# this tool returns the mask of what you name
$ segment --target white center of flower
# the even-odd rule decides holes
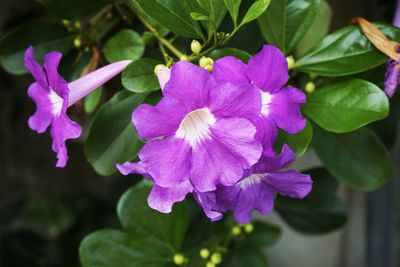
[[[272,95],[266,92],[264,92],[260,90],[261,93],[262,103],[261,113],[264,115],[268,115],[270,111],[269,110],[269,106],[272,100]]]
[[[51,88],[50,89],[50,93],[49,95],[50,101],[52,104],[52,108],[53,114],[58,116],[60,114],[62,107],[63,103],[63,99]]]
[[[261,174],[253,174],[239,182],[238,182],[237,186],[238,185],[243,189],[244,189],[250,186],[255,183],[259,183],[261,180]]]
[[[174,135],[179,138],[183,138],[190,143],[191,146],[194,147],[203,140],[210,137],[210,133],[209,126],[214,124],[216,120],[215,118],[208,108],[201,108],[203,109],[198,109],[188,113],[182,121],[178,129]]]

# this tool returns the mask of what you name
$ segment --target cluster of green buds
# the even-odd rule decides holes
[[[214,267],[222,262],[222,257],[221,253],[217,252],[211,254],[208,248],[202,248],[199,253],[201,258],[208,260],[205,265],[205,267]]]
[[[251,223],[247,223],[249,224],[238,224],[232,227],[231,231],[234,236],[238,236],[242,234],[243,231],[245,234],[249,234],[253,232],[254,228],[254,225]]]
[[[212,72],[213,68],[213,60],[209,57],[205,57],[203,56],[199,61],[199,66],[209,71],[210,72]]]
[[[69,20],[63,19],[62,22],[67,28],[68,31],[71,32],[81,32],[82,28],[82,25],[80,21],[76,21],[74,22]],[[82,41],[80,36],[79,36],[75,38],[73,42],[74,46],[78,49],[82,46]]]

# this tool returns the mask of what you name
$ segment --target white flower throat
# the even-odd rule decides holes
[[[238,186],[239,184],[240,188],[244,189],[254,184],[255,183],[260,183],[262,175],[260,174],[253,174],[245,178],[237,184]]]
[[[52,108],[53,114],[58,116],[60,114],[62,107],[63,103],[63,99],[51,88],[49,88],[50,92],[49,95],[50,101],[52,104]]]
[[[198,109],[188,113],[182,121],[178,129],[174,135],[178,138],[183,138],[190,143],[191,146],[194,147],[204,139],[210,138],[210,133],[209,126],[213,125],[217,121],[213,115],[208,108],[201,108],[203,109]]]
[[[272,95],[266,92],[264,92],[260,90],[261,95],[262,103],[261,113],[266,116],[269,115],[269,106],[272,101]]]

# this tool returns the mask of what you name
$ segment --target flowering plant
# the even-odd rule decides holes
[[[336,195],[338,184],[369,192],[379,189],[391,179],[393,168],[387,146],[380,141],[382,131],[376,122],[389,116],[390,101],[399,83],[399,53],[400,29],[389,24],[369,22],[358,17],[351,24],[328,34],[330,9],[325,0],[262,0],[250,1],[230,0],[132,0],[120,2],[85,0],[86,9],[74,1],[64,1],[67,8],[53,0],[39,1],[60,19],[55,22],[32,22],[24,25],[0,39],[0,57],[2,65],[9,72],[17,74],[29,71],[35,79],[26,92],[36,105],[36,111],[28,120],[29,128],[41,134],[50,126],[52,149],[57,155],[55,166],[69,168],[67,152],[69,139],[81,138],[87,160],[99,175],[123,175],[136,182],[119,199],[117,210],[122,229],[99,229],[84,238],[79,249],[80,263],[85,267],[114,266],[242,266],[266,266],[267,260],[261,250],[277,241],[281,233],[280,226],[268,223],[268,215],[274,211],[292,228],[305,234],[322,234],[341,228],[347,220],[345,208]],[[37,26],[50,33],[48,39],[29,40],[19,47],[12,47],[13,41]],[[315,151],[321,164],[313,169],[295,168],[289,164]],[[121,73],[120,91],[108,90],[105,84]],[[388,60],[386,76],[379,71]],[[61,51],[70,65],[64,69]],[[84,105],[84,110],[73,112],[69,110]],[[74,14],[75,4],[80,11]]]

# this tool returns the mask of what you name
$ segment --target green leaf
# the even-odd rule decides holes
[[[297,70],[317,74],[323,76],[339,76],[357,73],[373,68],[387,61],[388,58],[374,47],[372,43],[368,40],[356,25],[352,25],[341,29],[327,36],[305,55],[296,61],[295,68]],[[390,25],[381,23],[374,23],[390,40],[400,41],[400,29]]]
[[[280,227],[268,223],[262,222],[253,222],[254,228],[253,232],[246,237],[246,242],[252,243],[254,246],[259,247],[267,247],[272,245],[276,243],[279,239],[281,237],[282,231]]]
[[[4,69],[13,74],[21,74],[29,72],[25,68],[23,58],[25,51],[29,45],[34,45],[34,53],[35,59],[42,63],[42,56],[52,51],[58,51],[65,54],[72,49],[75,36],[67,32],[65,28],[59,25],[41,21],[31,21],[20,26],[0,39],[0,62]]]
[[[109,175],[115,172],[114,163],[123,163],[132,159],[135,157],[143,144],[141,142],[138,137],[135,129],[131,121],[131,116],[132,112],[143,100],[147,94],[136,94],[126,91],[122,91],[117,94],[100,108],[95,117],[89,132],[88,137],[84,144],[84,148],[85,154],[88,160],[99,174],[104,175]]]
[[[131,236],[145,240],[153,245],[147,248],[151,251],[156,251],[159,256],[163,255],[167,256],[179,252],[183,241],[184,235],[188,226],[189,216],[184,202],[176,203],[173,208],[172,212],[168,214],[164,214],[150,208],[147,203],[147,198],[152,187],[152,181],[144,180],[130,189],[122,196],[118,204],[117,213],[124,228]]]
[[[202,33],[199,24],[191,19],[190,12],[193,11],[190,6],[187,0],[131,0],[136,2],[146,13],[150,17],[155,21],[162,25],[171,31],[186,37],[197,38],[202,36]]]
[[[242,242],[240,243],[235,245],[231,254],[232,258],[232,261],[235,267],[268,267],[269,265],[266,257],[259,247],[255,246],[250,243],[246,242]]]
[[[84,109],[87,114],[89,114],[93,112],[95,110],[99,103],[101,98],[102,92],[102,87],[101,87],[97,89],[84,98]]]
[[[296,48],[296,57],[299,57],[303,55],[307,52],[319,42],[328,34],[331,23],[332,17],[332,12],[331,8],[329,4],[326,0],[322,0],[320,4],[315,18],[312,24],[305,35],[298,44]]]
[[[323,128],[329,131],[340,133],[352,131],[361,127],[371,122],[385,118],[389,112],[389,102],[383,91],[375,85],[366,81],[358,79],[350,79],[332,83],[317,89],[314,93],[308,94],[306,104],[302,105],[302,110],[306,115]]]
[[[316,168],[305,172],[311,175],[313,182],[313,187],[311,193],[303,199],[297,199],[279,195],[275,201],[277,210],[283,219],[293,228],[301,232],[311,234],[320,234],[329,232],[340,228],[344,226],[347,220],[345,209],[341,202],[337,199],[336,194],[338,183],[324,168]]]
[[[190,14],[193,20],[202,20],[206,21],[209,20],[209,17],[205,15],[198,12],[191,12]]]
[[[257,0],[252,4],[246,13],[241,23],[240,22],[240,26],[250,22],[256,19],[263,14],[268,7],[271,1],[272,0]]]
[[[239,13],[239,9],[241,2],[241,0],[224,0],[226,6],[230,14],[235,25],[236,25],[237,21],[238,13]]]
[[[299,132],[295,134],[289,134],[286,132],[282,130],[279,131],[279,135],[277,140],[276,141],[274,146],[274,150],[278,153],[280,153],[283,143],[285,143],[290,146],[290,147],[294,152],[297,158],[301,157],[307,150],[312,140],[313,135],[313,131],[312,124],[311,124],[308,119],[305,128]]]
[[[305,35],[312,24],[316,15],[321,0],[280,0],[278,1],[273,1],[267,11],[259,17],[258,22],[263,35],[268,44],[276,46],[281,49],[284,54],[287,55],[293,51],[297,44]]]
[[[209,55],[213,60],[217,60],[226,56],[233,56],[247,64],[248,60],[251,58],[251,54],[245,51],[234,48],[224,48],[220,49],[217,49],[211,52]]]
[[[157,77],[154,72],[155,65],[162,64],[158,61],[150,58],[143,58],[134,61],[128,65],[126,69],[122,72],[122,83],[125,88],[130,91],[139,93],[146,92],[154,91],[160,88]]]
[[[37,0],[57,16],[64,19],[74,20],[78,20],[90,14],[104,6],[113,2],[112,0]]]
[[[108,62],[112,63],[113,62],[124,60],[135,60],[139,58],[143,55],[145,48],[144,43],[140,35],[136,31],[125,29],[120,31],[110,39],[106,43],[103,50],[105,56]]]
[[[380,140],[371,129],[363,128],[353,132],[344,134],[335,134],[326,132],[315,126],[313,144],[319,157],[331,174],[344,183],[350,186],[361,190],[370,191],[376,190],[385,184],[391,179],[393,171],[392,161],[388,152]]]

